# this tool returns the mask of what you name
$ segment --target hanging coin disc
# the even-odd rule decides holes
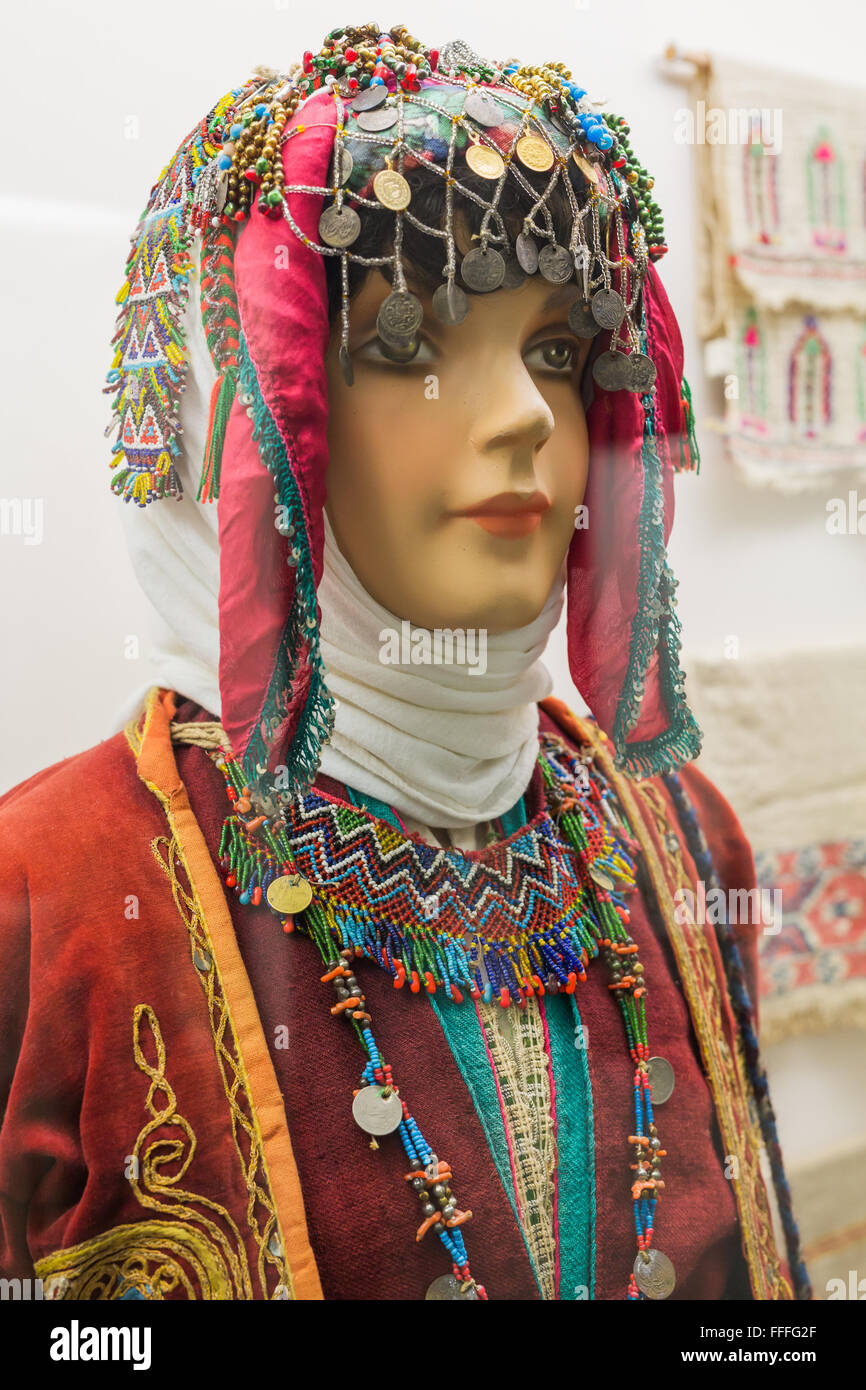
[[[657,370],[654,363],[650,357],[642,353],[633,353],[630,358],[631,368],[630,389],[641,394],[651,391],[655,384],[657,377]]]
[[[478,247],[469,251],[463,258],[460,269],[462,278],[470,288],[479,292],[488,292],[500,288],[505,274],[505,260],[495,248],[485,249]]]
[[[527,277],[516,256],[512,251],[503,256],[505,264],[505,273],[503,281],[503,288],[510,289],[519,288],[525,281]]]
[[[538,269],[544,278],[554,283],[564,283],[572,278],[574,271],[572,259],[567,249],[554,243],[547,242],[541,249],[538,256]]]
[[[426,1291],[425,1300],[434,1301],[478,1301],[478,1295],[474,1285],[470,1285],[466,1292],[462,1291],[463,1287],[453,1274],[445,1274],[434,1279]]]
[[[345,345],[341,345],[339,352],[339,362],[342,375],[346,385],[352,386],[354,382],[354,376],[353,365],[349,351]]]
[[[442,323],[448,325],[457,325],[464,320],[469,310],[469,302],[468,297],[462,289],[451,280],[438,287],[432,297],[432,308],[437,319]]]
[[[359,112],[372,110],[381,106],[387,98],[388,90],[385,85],[376,83],[361,91],[352,97],[351,105],[353,110]]]
[[[650,1085],[652,1089],[652,1098],[653,1106],[664,1104],[673,1093],[675,1085],[675,1075],[673,1067],[666,1058],[660,1056],[650,1057],[648,1064],[648,1070]]]
[[[411,191],[409,183],[399,171],[386,168],[379,171],[373,179],[373,192],[380,203],[385,207],[393,211],[400,211],[406,208],[411,200]]]
[[[538,268],[538,247],[532,236],[526,232],[521,232],[516,239],[515,248],[516,254],[521,266],[527,274],[534,274]]]
[[[499,152],[477,141],[468,145],[465,151],[465,159],[470,168],[481,177],[493,181],[498,180],[505,168],[505,164]]]
[[[596,186],[599,181],[599,176],[597,168],[590,163],[577,149],[573,149],[571,153],[573,161],[587,180]]]
[[[335,151],[332,172],[331,187],[346,185],[352,173],[354,164],[353,156],[347,147],[344,145]]]
[[[574,302],[569,310],[568,317],[569,326],[575,335],[582,338],[591,338],[601,331],[600,326],[596,320],[588,303],[578,298]]]
[[[357,119],[357,123],[360,128],[366,131],[376,132],[390,128],[397,122],[398,117],[395,107],[378,106],[374,109],[362,110]]]
[[[269,906],[280,915],[294,915],[304,911],[312,899],[312,889],[308,880],[298,873],[279,876],[269,885],[266,896]]]
[[[464,113],[469,115],[472,119],[485,126],[496,126],[501,119],[502,114],[497,103],[489,93],[475,88],[468,93],[464,105]]]
[[[377,331],[380,337],[393,346],[402,347],[411,341],[423,321],[423,307],[418,297],[408,291],[392,291],[381,304],[377,316]]]
[[[525,135],[518,140],[515,148],[518,157],[523,165],[533,171],[542,172],[550,169],[554,162],[554,154],[546,142],[538,136],[530,135]]]
[[[613,880],[598,866],[594,864],[590,866],[588,871],[590,876],[596,885],[608,892],[613,891],[615,886]]]
[[[321,239],[325,244],[337,248],[344,248],[352,244],[360,234],[361,226],[360,218],[355,209],[344,203],[341,209],[332,204],[325,208],[319,219],[318,228]]]
[[[619,390],[627,387],[630,381],[630,372],[629,359],[625,354],[611,350],[599,355],[594,362],[592,372],[594,381],[603,389],[609,391]]]
[[[374,1136],[381,1136],[394,1132],[403,1121],[403,1108],[399,1095],[392,1089],[389,1094],[383,1094],[387,1088],[376,1085],[362,1087],[355,1096],[352,1107],[354,1119],[361,1129]]]
[[[649,1298],[655,1300],[665,1299],[672,1293],[676,1283],[675,1269],[670,1259],[661,1251],[651,1247],[648,1251],[639,1251],[634,1263],[633,1272],[638,1289]]]
[[[625,308],[623,300],[617,291],[611,288],[600,288],[594,295],[591,302],[592,311],[597,321],[602,328],[611,330],[618,327],[625,314]]]

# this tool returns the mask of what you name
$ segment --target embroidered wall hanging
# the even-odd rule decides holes
[[[698,158],[699,204],[703,220],[699,272],[699,329],[710,345],[708,372],[725,378],[724,432],[729,454],[749,481],[791,492],[819,485],[830,473],[866,480],[866,95],[859,90],[715,58],[693,78],[684,138],[693,140]]]

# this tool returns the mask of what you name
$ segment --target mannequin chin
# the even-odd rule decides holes
[[[482,628],[493,634],[524,626],[540,614],[560,570],[574,532],[575,511],[585,494],[589,449],[579,380],[591,345],[568,329],[567,311],[579,292],[576,282],[557,287],[535,275],[516,289],[470,296],[470,311],[461,324],[447,327],[435,319],[428,294],[410,284],[425,308],[419,352],[409,364],[391,363],[379,350],[375,315],[392,287],[379,270],[372,270],[352,301],[349,347],[354,369],[354,386],[346,386],[339,367],[340,321],[335,322],[326,359],[329,395],[327,509],[340,549],[371,596],[393,613],[423,628]]]

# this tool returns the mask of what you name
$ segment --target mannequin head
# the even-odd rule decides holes
[[[421,299],[425,312],[416,355],[406,363],[384,357],[376,332],[376,314],[393,285],[380,269],[370,269],[353,286],[349,344],[355,383],[347,387],[339,368],[340,324],[332,294],[331,339],[326,361],[329,396],[327,510],[340,548],[369,593],[388,610],[420,627],[475,627],[494,633],[522,626],[539,615],[562,565],[574,532],[575,509],[583,500],[588,464],[588,444],[580,381],[592,342],[576,337],[567,326],[568,309],[580,290],[575,280],[559,287],[538,276],[527,276],[519,287],[469,295],[471,310],[459,326],[443,326],[431,311],[431,294],[441,280],[441,268],[403,244],[409,288]],[[461,205],[454,229],[461,254],[472,248],[473,218]],[[416,178],[423,186],[425,170],[416,170]]]

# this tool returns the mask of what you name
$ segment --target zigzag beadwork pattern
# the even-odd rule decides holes
[[[304,930],[373,958],[393,976],[396,987],[407,981],[412,992],[443,986],[448,996],[461,1000],[464,987],[475,997],[522,1002],[534,992],[572,990],[599,949],[598,902],[625,916],[624,895],[635,887],[630,835],[611,802],[612,792],[598,773],[572,756],[560,739],[543,734],[538,752],[549,804],[512,837],[475,852],[436,847],[398,832],[387,822],[315,790],[295,796],[279,815],[285,827],[258,817],[247,820],[247,788],[233,788],[241,813],[226,818],[219,853],[230,884],[245,903],[260,904],[274,881],[287,874],[299,874],[311,884],[313,901],[296,922]]]

